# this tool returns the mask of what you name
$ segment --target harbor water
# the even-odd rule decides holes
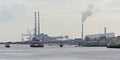
[[[43,48],[32,48],[28,46],[30,45],[21,45],[17,44],[19,45],[15,44],[17,45],[11,45],[11,47],[9,48],[5,48],[4,45],[0,45],[0,60],[120,60],[120,49],[115,49],[103,47],[79,47],[67,46],[63,47],[53,46],[55,47],[51,46],[46,46]]]

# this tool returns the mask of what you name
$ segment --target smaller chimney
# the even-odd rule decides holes
[[[105,39],[106,41],[106,27],[104,27],[104,29]]]

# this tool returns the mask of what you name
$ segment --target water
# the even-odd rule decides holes
[[[30,45],[12,45],[11,48],[6,48],[2,45],[0,45],[0,60],[120,60],[120,50],[118,49],[110,49],[109,47],[109,49],[105,47],[67,47],[69,46],[61,48],[59,47],[52,47],[36,48],[32,48],[28,46]]]

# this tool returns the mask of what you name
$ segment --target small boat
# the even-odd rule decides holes
[[[60,47],[63,47],[63,45],[64,44],[60,43]]]
[[[9,42],[8,44],[7,42],[5,45],[6,48],[9,48],[10,46]]]
[[[31,46],[29,47],[44,47],[44,45],[43,44],[34,43],[29,45]]]

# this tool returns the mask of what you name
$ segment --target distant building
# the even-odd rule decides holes
[[[79,38],[74,38],[75,43],[76,42],[79,42],[83,39]]]
[[[94,39],[103,39],[107,38],[106,39],[115,37],[115,34],[113,33],[106,33],[106,35],[104,34],[97,34],[87,35],[86,34],[85,39],[89,39],[87,40],[91,39],[89,40]],[[105,36],[106,36],[107,37],[105,37]]]

